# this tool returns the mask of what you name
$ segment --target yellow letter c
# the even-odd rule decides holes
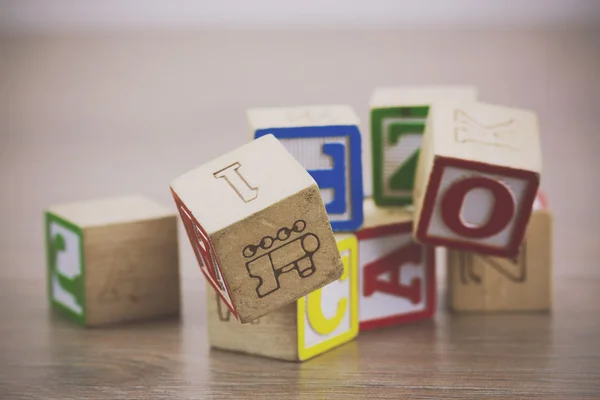
[[[331,318],[326,318],[323,314],[321,306],[322,302],[322,289],[318,289],[307,296],[308,319],[311,326],[316,333],[323,335],[331,334],[340,324],[345,315],[348,304],[348,298],[341,298],[338,302],[335,316]],[[350,263],[349,256],[345,254],[342,258],[344,271],[339,281],[344,281],[348,279]]]

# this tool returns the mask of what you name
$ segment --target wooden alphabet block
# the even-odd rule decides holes
[[[359,306],[360,330],[367,330],[429,318],[435,313],[436,303],[435,254],[432,247],[424,246],[413,241],[412,231],[413,213],[407,207],[376,207],[373,199],[365,199],[364,209],[365,215],[365,225],[357,234],[359,241],[359,275],[360,279],[359,294]]]
[[[207,290],[207,323],[209,340],[211,347],[292,361],[303,361],[350,341],[358,335],[358,250],[356,236],[337,234],[336,239],[343,262],[344,271],[340,279],[307,295],[295,302],[266,315],[247,324],[241,324],[236,320],[218,295],[212,290]]]
[[[331,224],[333,231],[353,231],[359,228],[363,223],[362,201],[363,195],[361,135],[358,126],[359,120],[351,106],[337,105],[321,106],[265,108],[251,109],[247,111],[247,117],[253,137],[257,138],[271,133],[282,141],[284,145],[308,171],[318,184]]]
[[[415,173],[424,130],[430,104],[437,100],[448,99],[460,101],[475,101],[477,96],[477,88],[470,86],[398,86],[377,88],[373,93],[370,104],[372,165],[373,183],[374,187],[373,198],[376,204],[380,206],[412,204],[412,200]]]
[[[47,272],[49,301],[53,307],[60,310],[83,326],[91,327],[179,314],[180,294],[176,213],[144,197],[128,196],[50,206],[45,213],[45,229],[47,256]]]
[[[509,258],[516,256],[524,235],[539,184],[542,165],[537,117],[533,112],[479,103],[437,103],[431,106],[416,175],[416,184],[414,194],[415,218],[414,235],[419,242],[461,250]]]
[[[299,298],[338,279],[343,271],[342,262],[317,184],[308,173],[273,135],[267,135],[251,142],[175,179],[171,185],[173,195],[202,272],[221,296],[227,306],[241,322],[246,323],[293,302]]]
[[[522,311],[548,311],[551,307],[552,259],[552,214],[542,203],[533,212],[527,229],[526,238],[516,259],[509,259],[453,250],[448,250],[448,304],[450,309],[456,312],[499,312]]]

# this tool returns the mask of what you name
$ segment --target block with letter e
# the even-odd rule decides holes
[[[344,271],[339,279],[299,299],[294,303],[287,305],[247,324],[242,324],[237,321],[219,296],[212,290],[207,291],[207,316],[208,336],[211,347],[290,361],[301,361],[306,360],[353,340],[358,335],[358,250],[356,236],[349,234],[336,234],[337,245],[343,261]]]
[[[308,173],[273,135],[266,135],[203,165],[175,179],[171,185],[172,193],[201,270],[233,314],[243,323],[252,321],[338,279],[343,271],[342,262],[319,190],[314,180]]]
[[[179,313],[180,301],[179,262],[178,255],[176,214],[170,209],[142,196],[124,196],[58,204],[48,207],[45,216],[47,259],[48,293],[51,305],[87,328],[175,315]]]
[[[433,104],[430,110],[417,170],[414,194],[415,218],[414,233],[416,240],[426,244],[508,258],[515,257],[522,242],[539,185],[542,165],[537,115],[529,111],[473,102],[441,102]]]
[[[359,240],[359,275],[360,279],[359,300],[360,330],[367,330],[429,318],[434,314],[436,304],[435,255],[433,248],[414,242],[412,234],[413,212],[405,207],[377,207],[372,199],[365,199],[364,209],[365,213],[365,222],[363,228],[357,233]]]
[[[551,307],[552,289],[552,259],[553,243],[552,215],[542,194],[538,194],[538,200],[534,204],[534,208],[527,229],[525,239],[516,258],[510,259],[454,250],[448,250],[448,264],[447,283],[448,291],[447,302],[451,310],[457,312],[521,312],[548,311]]]
[[[445,86],[403,86],[381,87],[374,91],[370,103],[371,142],[373,183],[374,187],[373,199],[378,206],[405,205],[412,204],[412,194],[414,186],[414,178],[423,134],[430,105],[435,101],[447,99],[462,101],[476,100],[477,88],[470,86],[448,85]]]
[[[325,105],[319,106],[263,108],[256,108],[247,110],[247,117],[253,137],[257,138],[269,134],[276,136],[283,144],[306,169],[317,182],[330,219],[333,231],[353,231],[359,228],[363,222],[362,203],[363,192],[362,173],[362,144],[358,118],[351,106],[339,105]]]

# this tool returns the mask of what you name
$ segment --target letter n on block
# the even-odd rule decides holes
[[[223,279],[215,253],[208,235],[201,226],[195,219],[190,211],[172,189],[171,191],[189,239],[192,246],[201,270],[211,285],[216,291],[222,299],[225,304],[237,319],[236,309],[233,306],[227,285]]]
[[[433,105],[430,111],[417,171],[414,195],[416,219],[414,230],[415,238],[422,243],[508,258],[516,257],[524,236],[540,181],[541,167],[541,155],[536,115],[531,112],[478,103],[440,104]]]
[[[319,187],[333,231],[353,231],[359,228],[363,222],[362,200],[363,196],[362,169],[362,140],[358,125],[358,117],[350,106],[320,106],[281,108],[260,108],[248,110],[247,114],[253,137],[257,138],[270,134],[274,135],[311,175]]]
[[[336,235],[337,244],[343,261],[344,271],[340,279],[321,288],[298,300],[297,304],[298,326],[298,354],[299,360],[306,360],[349,341],[356,337],[359,328],[358,305],[358,248],[356,236],[352,235]]]
[[[412,236],[412,213],[405,208],[376,208],[370,199],[365,201],[365,227],[358,232],[359,244],[359,273],[360,277],[359,300],[360,330],[366,330],[423,319],[430,318],[435,311],[436,293],[434,248],[415,243]]]

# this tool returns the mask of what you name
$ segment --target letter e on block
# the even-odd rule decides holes
[[[421,243],[503,257],[515,257],[523,240],[540,180],[541,168],[541,156],[537,117],[532,112],[472,102],[466,103],[440,103],[433,104],[430,111],[416,174],[414,197],[416,223],[414,227],[414,236]]]
[[[311,175],[319,187],[333,231],[343,232],[356,230],[362,225],[363,219],[362,204],[363,194],[362,171],[362,139],[360,134],[358,117],[352,107],[345,105],[314,105],[316,106],[294,107],[257,108],[247,110],[247,119],[254,139],[271,134],[278,138],[285,147]]]

